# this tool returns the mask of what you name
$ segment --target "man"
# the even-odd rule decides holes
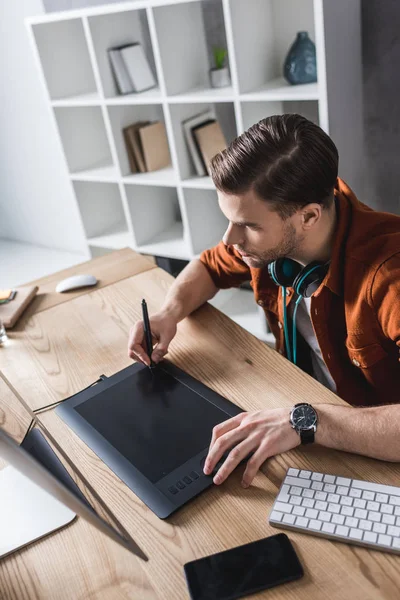
[[[400,379],[400,217],[374,211],[358,201],[350,188],[338,177],[338,153],[333,141],[317,126],[299,115],[288,114],[264,119],[233,141],[228,148],[214,157],[211,166],[213,180],[217,189],[220,208],[229,221],[223,240],[218,246],[206,251],[183,270],[171,288],[161,311],[151,318],[151,328],[157,344],[151,356],[156,363],[164,356],[176,331],[177,323],[213,296],[221,288],[234,287],[250,279],[257,303],[262,306],[277,341],[277,350],[288,355],[290,344],[285,344],[283,307],[282,291],[269,276],[268,265],[279,259],[288,258],[300,263],[299,269],[316,261],[325,273],[310,300],[299,298],[296,324],[302,344],[298,344],[299,365],[306,365],[308,355],[312,374],[350,404],[365,408],[319,405],[315,442],[328,447],[391,461],[400,461],[400,405],[394,404],[398,399]],[[260,466],[269,457],[289,450],[302,443],[302,427],[292,428],[286,407],[241,414],[215,427],[204,471],[209,474],[226,451],[231,451],[213,481],[221,484],[237,465],[252,452],[243,476],[243,487],[250,485]],[[131,330],[128,355],[149,365],[145,349],[142,323],[138,322]],[[293,317],[293,305],[297,299],[296,292],[288,289],[287,313]]]

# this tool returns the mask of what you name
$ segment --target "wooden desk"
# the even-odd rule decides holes
[[[150,557],[149,563],[143,563],[100,535],[80,519],[69,527],[0,563],[0,590],[6,589],[5,598],[121,598],[174,600],[188,597],[182,567],[189,560],[270,535],[278,531],[267,524],[267,517],[288,465],[388,483],[399,484],[400,466],[318,448],[299,449],[267,461],[251,488],[243,490],[240,485],[241,471],[232,475],[222,486],[210,489],[167,520],[161,522],[51,410],[38,415],[39,422],[59,452],[68,457],[83,488],[96,490],[99,496],[98,508],[105,503]],[[62,398],[83,387],[101,373],[110,374],[129,365],[126,352],[128,327],[140,316],[140,300],[145,295],[151,313],[159,307],[173,278],[159,269],[151,269],[35,315],[21,326],[18,342],[23,377],[17,388],[30,390],[29,403],[31,407],[43,406],[45,400]],[[169,357],[179,366],[245,409],[252,410],[268,406],[291,406],[297,401],[343,403],[340,399],[208,305],[180,324]],[[369,599],[398,597],[400,557],[296,533],[289,533],[307,573],[302,580],[258,595],[267,598]],[[14,369],[8,360],[6,367],[11,375]],[[16,594],[22,588],[25,595]]]

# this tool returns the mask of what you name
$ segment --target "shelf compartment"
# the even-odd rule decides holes
[[[117,249],[128,245],[132,245],[133,241],[128,232],[128,227],[124,212],[118,185],[114,183],[107,183],[75,181],[74,187],[86,235],[90,246],[97,246],[107,248]]]
[[[155,180],[159,177],[167,176],[169,181],[171,180],[171,171],[163,170],[140,174],[136,175],[131,173],[129,163],[123,132],[124,128],[138,121],[159,121],[164,122],[164,115],[162,105],[148,104],[150,105],[133,105],[109,106],[108,110],[119,163],[122,175],[125,177],[129,177],[132,182],[144,175],[143,179],[148,181],[152,179]]]
[[[195,169],[186,141],[182,124],[183,121],[211,109],[215,109],[216,117],[220,124],[228,144],[237,136],[237,132],[234,108],[233,103],[218,103],[214,104],[174,104],[170,106],[170,110],[179,168],[180,176],[185,186],[187,180],[197,178]],[[210,181],[209,177],[205,177],[205,180]]]
[[[56,107],[54,111],[63,146],[66,159],[70,173],[75,174],[78,172],[110,166],[113,164],[111,153],[107,137],[104,121],[100,107]]]
[[[154,76],[158,81],[147,18],[146,9],[138,9],[88,17],[88,20],[101,81],[105,98],[118,100],[123,99],[126,95],[119,95],[111,67],[107,49],[127,44],[137,43],[141,44]],[[126,97],[132,99],[145,100],[146,96],[159,97],[160,91],[156,88],[142,93],[130,94]]]
[[[63,21],[38,24],[32,25],[32,28],[49,94],[51,100],[57,100],[97,93],[96,85],[83,25],[81,19],[70,19]]]
[[[286,56],[290,47],[294,41],[298,31],[308,31],[311,39],[315,42],[313,0],[304,0],[297,2],[288,0],[231,0],[230,4],[233,35],[238,77],[239,90],[241,94],[252,93],[256,94],[272,92],[274,87],[286,94],[281,98],[271,96],[267,99],[275,99],[282,100],[287,98],[288,91],[279,79],[283,77],[283,67]],[[299,86],[292,86],[294,95],[304,93],[300,89],[296,91]],[[315,94],[315,84],[310,84],[310,94]],[[300,99],[312,99],[303,97]]]
[[[176,189],[168,187],[125,185],[130,216],[134,234],[136,247],[141,253],[150,255],[184,259],[188,260],[190,256],[189,248],[185,238],[178,198]]]
[[[242,117],[244,130],[246,130],[254,124],[267,117],[278,114],[293,113],[301,114],[318,125],[319,125],[318,101],[313,101],[297,101],[275,102],[241,102]]]
[[[204,250],[218,244],[228,226],[228,221],[219,208],[217,194],[215,190],[200,189],[184,189],[184,198],[188,220],[188,230],[192,253],[197,255]]]
[[[153,10],[157,35],[159,41],[161,60],[164,74],[167,96],[175,96],[179,94],[209,95],[215,101],[214,96],[228,96],[233,92],[227,88],[216,91],[210,88],[209,69],[214,66],[212,56],[211,45],[214,39],[210,35],[210,28],[215,24],[210,22],[210,27],[205,26],[203,2],[198,1],[172,4],[164,6],[155,6]],[[226,46],[222,5],[221,0],[212,0],[214,16],[218,21],[221,38],[220,45]],[[210,98],[202,98],[207,102]],[[203,99],[199,97],[199,101]]]

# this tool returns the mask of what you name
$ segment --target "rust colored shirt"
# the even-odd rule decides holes
[[[334,243],[329,270],[324,280],[311,299],[311,320],[323,358],[336,385],[338,395],[352,405],[372,405],[392,403],[400,401],[400,217],[393,214],[375,211],[360,202],[344,181],[338,178],[335,194],[338,217]],[[275,285],[269,277],[267,269],[248,268],[234,248],[220,243],[215,247],[203,252],[200,258],[218,288],[238,287],[243,282],[250,281],[256,301],[264,310],[271,329],[275,336],[277,350],[284,354],[283,312],[281,288]],[[299,366],[303,366],[300,360],[305,351],[304,344],[298,348]],[[292,289],[288,289],[288,305],[294,294]]]

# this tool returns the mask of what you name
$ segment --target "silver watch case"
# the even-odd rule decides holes
[[[313,406],[307,403],[297,403],[291,410],[289,420],[292,428],[296,430],[299,434],[303,431],[311,431],[316,432],[318,421],[318,416],[317,412]],[[299,426],[294,423],[294,414],[297,409],[302,406],[306,406],[309,407],[313,410],[315,418],[314,422],[311,426],[307,427],[303,427]]]

